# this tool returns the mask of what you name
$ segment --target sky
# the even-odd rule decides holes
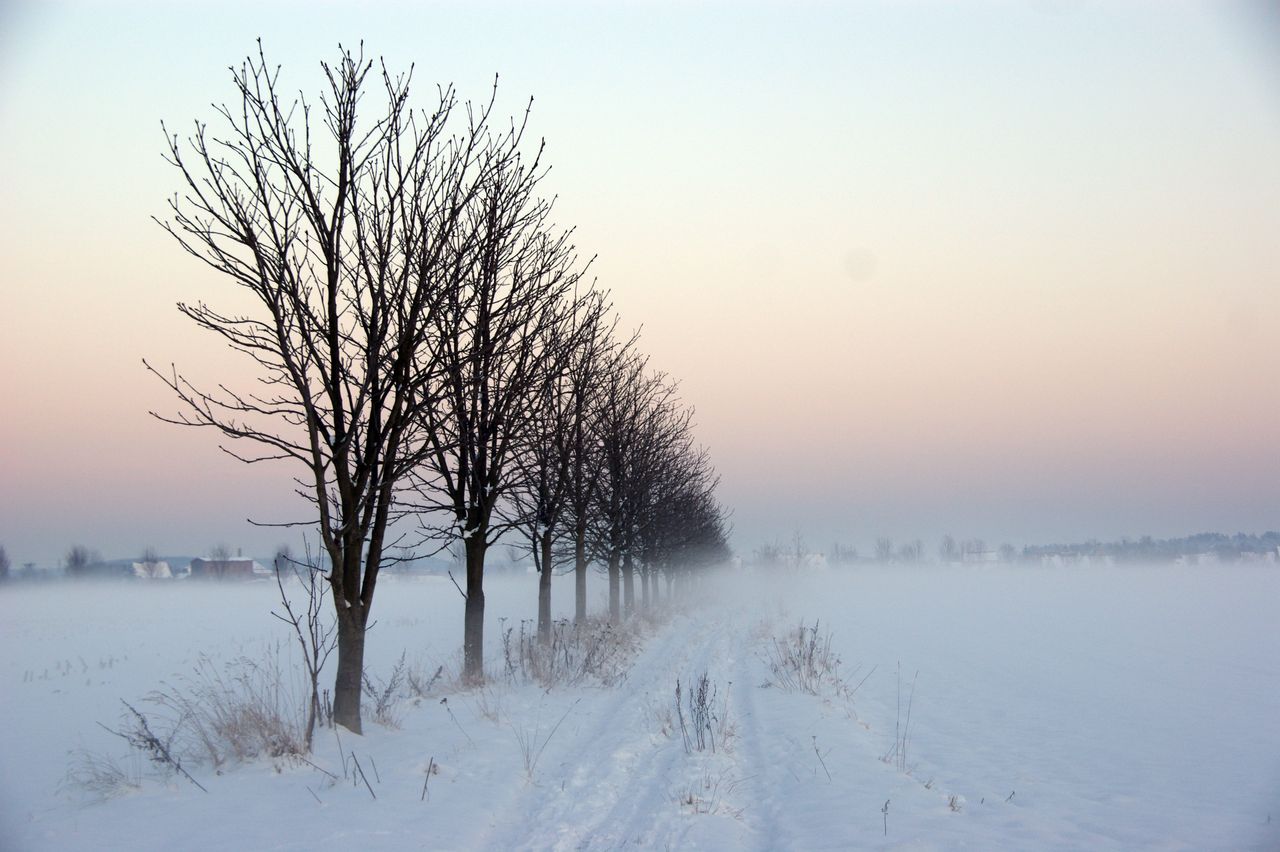
[[[76,542],[111,556],[202,553],[218,542],[263,555],[299,533],[247,524],[305,519],[286,466],[244,466],[219,451],[217,436],[152,419],[178,406],[142,363],[175,364],[197,379],[250,382],[248,367],[177,314],[179,300],[231,304],[234,288],[184,254],[155,223],[179,178],[163,160],[163,122],[182,133],[233,95],[228,68],[262,43],[291,88],[317,92],[320,62],[359,42],[394,69],[413,65],[421,105],[430,103],[436,83],[455,83],[464,97],[483,98],[499,74],[499,109],[514,114],[533,96],[532,131],[545,138],[559,220],[571,226],[627,328],[643,326],[642,349],[676,378],[718,469],[738,552],[798,534],[814,548],[920,538],[930,551],[943,534],[1017,544],[1280,528],[1280,16],[1250,3],[917,2],[896,3],[230,3],[7,2],[0,15],[0,537],[12,561],[52,565]]]

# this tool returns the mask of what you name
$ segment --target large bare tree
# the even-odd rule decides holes
[[[516,523],[495,512],[519,478],[517,459],[531,438],[532,420],[528,415],[547,379],[565,368],[566,354],[578,344],[573,315],[582,274],[570,230],[558,230],[550,220],[552,204],[536,193],[546,170],[541,162],[542,146],[531,158],[522,155],[526,118],[489,142],[487,167],[465,212],[464,228],[473,248],[457,254],[455,282],[435,319],[438,329],[432,360],[440,368],[439,403],[426,412],[426,432],[433,448],[418,474],[423,512],[436,518],[427,522],[448,540],[462,540],[465,555],[464,678],[473,683],[483,680],[484,568],[487,549]]]
[[[451,296],[456,259],[469,253],[463,218],[473,212],[472,193],[486,179],[482,159],[491,100],[456,120],[457,104],[452,88],[438,89],[431,108],[415,112],[410,105],[410,74],[395,75],[356,52],[341,50],[335,64],[321,64],[326,81],[318,104],[285,91],[260,48],[232,73],[237,102],[217,108],[217,129],[199,121],[185,144],[167,131],[169,160],[182,175],[184,190],[170,202],[171,216],[161,223],[187,251],[252,295],[253,310],[244,313],[222,312],[204,303],[178,305],[183,315],[256,363],[259,386],[237,390],[219,382],[203,389],[175,370],[153,370],[184,403],[180,414],[160,419],[213,430],[254,450],[223,448],[246,463],[284,459],[299,465],[298,492],[312,502],[328,565],[331,596],[337,618],[337,667],[333,709],[335,721],[358,733],[365,636],[380,568],[392,540],[387,533],[399,510],[399,485],[427,449],[440,448],[422,433],[437,385],[428,353],[439,330],[436,315]]]

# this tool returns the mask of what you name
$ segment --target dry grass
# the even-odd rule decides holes
[[[728,778],[726,771],[716,774],[706,772],[698,782],[682,791],[677,797],[678,804],[694,814],[727,815],[737,819],[742,817],[743,809],[730,806],[724,802],[724,797],[731,795],[743,779]]]
[[[815,621],[813,627],[807,627],[802,621],[796,629],[787,632],[781,637],[774,636],[767,647],[766,658],[772,677],[770,684],[789,691],[798,691],[813,695],[820,695],[832,685],[842,683],[839,673],[840,657],[831,650],[831,632],[819,630],[819,622]]]
[[[638,627],[632,624],[614,625],[601,618],[594,618],[580,624],[563,620],[553,623],[549,642],[543,643],[538,640],[535,623],[527,620],[521,621],[519,628],[509,627],[502,631],[504,674],[512,684],[536,683],[546,689],[587,684],[613,688],[624,680],[640,647],[642,638]]]
[[[512,724],[512,729],[520,749],[527,782],[532,782],[538,761],[548,744],[565,720],[581,701],[581,698],[572,703],[544,735],[541,723],[541,707],[535,719],[533,728],[525,728]]]
[[[291,687],[280,662],[279,647],[275,646],[259,659],[240,657],[219,668],[207,657],[200,657],[191,675],[152,694],[148,701],[168,712],[169,738],[173,741],[175,753],[200,762],[207,761],[217,769],[231,761],[244,761],[262,756],[304,755],[306,700],[301,691]]]
[[[502,696],[489,685],[485,685],[472,691],[471,696],[478,713],[484,718],[492,723],[497,724],[501,721],[504,711]]]
[[[764,685],[817,696],[830,695],[849,700],[875,671],[874,667],[855,684],[841,673],[842,659],[831,648],[832,635],[830,631],[822,629],[816,620],[811,628],[801,621],[800,625],[780,636],[774,636],[766,647],[764,658],[772,676]],[[852,676],[858,675],[861,667],[855,667]]]
[[[409,696],[414,690],[409,681],[409,671],[406,665],[406,653],[402,652],[401,656],[386,679],[373,675],[366,669],[363,673],[362,687],[364,694],[371,703],[373,721],[388,728],[399,729],[402,718],[400,700]]]
[[[715,753],[718,747],[722,750],[730,750],[730,743],[736,736],[736,726],[730,719],[728,690],[720,697],[719,689],[705,672],[693,680],[687,691],[682,690],[681,681],[676,681],[674,706],[675,718],[682,735],[682,742],[686,753],[709,751]]]
[[[118,758],[81,748],[71,752],[71,762],[62,786],[66,790],[75,790],[87,794],[95,800],[104,801],[141,790],[142,759],[136,751],[131,751],[126,757]]]

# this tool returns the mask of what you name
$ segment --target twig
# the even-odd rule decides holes
[[[377,780],[379,784],[381,783],[380,776],[376,766],[376,763],[371,755],[369,755],[368,758],[373,770],[375,774],[375,780]]]
[[[338,780],[337,776],[314,763],[310,760],[300,755],[293,755],[297,759],[311,766],[329,777],[335,781]]]
[[[334,733],[343,767],[343,773],[344,780],[347,776],[347,759],[342,747],[337,725],[333,725],[332,729]]]
[[[902,741],[902,746],[900,754],[901,765],[900,768],[904,771],[906,770],[907,752],[907,748],[912,709],[916,684],[918,677],[918,669],[913,677],[911,690],[909,698],[906,721],[903,728]]]
[[[900,661],[898,661],[896,672],[896,681],[897,685],[896,694],[895,737],[893,753],[895,759],[895,763],[900,769],[902,764],[901,749],[902,740],[901,725],[901,668]]]
[[[582,699],[580,698],[573,702],[553,727],[544,740],[541,746],[534,757],[533,763],[535,764],[549,742],[563,722],[572,711],[579,704]]]
[[[120,737],[135,748],[150,752],[153,760],[167,764],[204,792],[208,793],[207,789],[192,777],[173,756],[165,745],[150,729],[145,717],[131,705],[122,700],[121,702],[135,717],[139,727],[138,732],[132,734],[116,731],[98,723],[105,730]]]
[[[428,793],[428,784],[434,768],[434,757],[432,756],[429,760],[429,764],[427,768],[422,791],[420,797],[420,801],[426,800]]]
[[[564,721],[581,700],[580,698],[573,702],[552,728],[546,736],[539,741],[537,725],[531,733],[525,733],[512,724],[513,732],[521,748],[527,776],[531,779],[538,760],[548,744]]]
[[[871,675],[876,671],[878,664],[873,666],[871,670],[867,674],[853,689],[848,692],[849,696],[855,694]]]
[[[323,803],[312,789],[308,786],[304,785],[308,791],[319,804],[323,805]]]
[[[832,780],[829,771],[821,754],[816,744],[816,735],[812,735],[814,751],[830,782]]]
[[[362,769],[355,754],[353,752],[351,756],[354,765],[360,776],[361,780],[363,780],[372,797],[376,800],[377,798]]]
[[[467,595],[461,588],[452,574],[450,569],[446,571],[450,579],[453,583],[455,587],[463,597],[464,601],[467,600]]]
[[[450,717],[454,723],[464,735],[470,744],[474,747],[474,742],[467,732],[463,729],[450,708],[447,703],[447,696],[446,698],[442,698],[440,703],[444,705]]]
[[[887,816],[889,809],[890,800],[888,798],[881,810],[883,815],[884,825],[884,834],[887,838]]]

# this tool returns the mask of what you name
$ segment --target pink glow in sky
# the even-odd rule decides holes
[[[535,95],[534,129],[547,137],[557,202],[629,327],[641,325],[655,364],[679,377],[721,473],[739,550],[798,531],[813,543],[943,535],[1023,542],[1280,528],[1280,92],[1275,21],[1248,4],[920,4],[572,4],[537,7],[403,4],[223,6],[199,4],[17,4],[0,16],[0,344],[5,412],[0,422],[0,538],[14,562],[52,563],[77,541],[121,557],[153,544],[163,552],[196,553],[219,541],[264,554],[290,534],[252,529],[243,519],[291,520],[305,512],[289,495],[288,468],[248,469],[217,452],[215,435],[168,428],[146,414],[174,407],[139,361],[176,362],[194,375],[246,378],[242,365],[185,324],[172,305],[195,298],[226,305],[232,291],[181,253],[151,220],[178,183],[162,161],[161,119],[182,130],[231,94],[226,72],[260,36],[293,85],[315,89],[319,61],[358,38],[396,68],[415,60],[420,86],[451,80],[476,97],[497,70],[507,111]]]

